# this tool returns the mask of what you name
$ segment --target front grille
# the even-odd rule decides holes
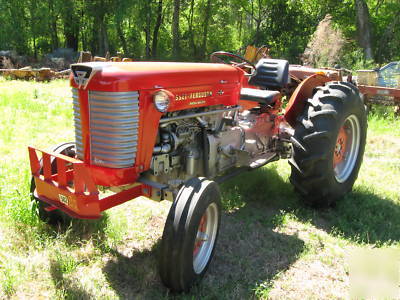
[[[112,168],[124,168],[134,166],[137,148],[139,115],[139,92],[111,92],[89,91],[90,128],[91,158],[92,164]]]
[[[81,117],[80,112],[80,108],[78,96],[78,91],[76,88],[72,88],[73,107],[74,113],[74,118],[75,134],[76,150],[77,156],[78,158],[83,160],[83,151],[82,132]]]

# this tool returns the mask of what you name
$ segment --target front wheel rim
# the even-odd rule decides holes
[[[200,274],[204,270],[207,265],[209,261],[215,244],[219,221],[218,207],[216,203],[211,203],[207,208],[200,220],[194,244],[193,253],[193,267],[196,274]]]
[[[335,178],[339,183],[343,183],[349,178],[352,173],[357,161],[360,145],[361,133],[360,124],[358,118],[354,115],[349,115],[345,120],[339,131],[337,138],[333,155],[333,163]]]

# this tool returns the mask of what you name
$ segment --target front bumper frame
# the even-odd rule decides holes
[[[60,154],[31,147],[28,146],[31,171],[36,186],[35,197],[51,206],[47,210],[59,209],[74,218],[89,219],[96,219],[101,217],[101,212],[107,209],[123,203],[134,198],[141,196],[151,197],[151,187],[145,184],[141,183],[117,193],[101,198],[99,190],[92,177],[90,171],[90,166],[85,165],[83,161]],[[52,164],[55,158],[56,162],[55,171]],[[38,152],[42,156],[39,160]]]

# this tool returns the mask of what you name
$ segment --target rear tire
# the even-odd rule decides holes
[[[33,207],[39,218],[43,221],[49,224],[54,225],[69,222],[72,218],[66,214],[57,209],[50,211],[46,210],[50,205],[46,203],[35,197],[35,193],[36,187],[33,175],[32,175],[30,188],[31,198],[34,204]],[[71,157],[75,157],[76,153],[75,143],[71,142],[67,142],[56,146],[52,150],[52,152],[65,155]],[[53,173],[57,172],[57,165],[56,160],[52,156],[51,161],[52,174]],[[42,166],[42,161],[40,161],[40,165]],[[40,169],[40,173],[42,174],[42,169]]]
[[[318,87],[312,99],[308,99],[303,114],[298,117],[293,138],[293,156],[289,162],[292,170],[290,180],[301,197],[302,201],[310,205],[320,207],[330,206],[351,190],[358,175],[364,152],[366,140],[367,121],[365,108],[357,88],[349,82],[332,82],[323,87]]]
[[[180,190],[169,212],[166,222],[161,243],[159,266],[160,275],[163,283],[174,292],[178,292],[187,291],[204,276],[213,256],[218,236],[221,215],[220,192],[217,184],[204,178],[194,178],[185,183]]]

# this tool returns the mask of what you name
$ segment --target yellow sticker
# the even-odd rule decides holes
[[[197,92],[187,93],[174,96],[176,101],[181,101],[195,99],[204,98],[212,96],[212,91],[204,91],[200,92]]]
[[[69,200],[67,196],[60,194],[58,195],[59,197],[60,202],[64,204],[65,205],[69,205]]]

